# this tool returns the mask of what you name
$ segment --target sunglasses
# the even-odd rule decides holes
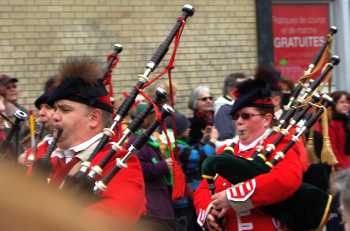
[[[213,99],[213,97],[211,96],[207,97],[198,98],[198,100],[203,101],[207,101],[208,100],[212,101]]]
[[[256,116],[261,116],[264,114],[260,114],[244,113],[237,113],[232,116],[233,120],[235,120],[235,121],[239,119],[240,117],[244,120],[249,120],[251,117]]]

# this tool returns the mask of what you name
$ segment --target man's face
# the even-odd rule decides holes
[[[12,102],[16,102],[17,100],[18,93],[17,92],[17,86],[15,82],[11,82],[7,84],[6,83],[5,94],[5,99],[8,101]]]
[[[249,144],[261,136],[267,128],[268,128],[272,121],[272,115],[270,114],[263,115],[254,107],[246,107],[239,110],[233,117],[235,123],[237,135],[239,136],[239,139],[242,144],[247,145]]]
[[[48,127],[52,127],[53,123],[53,117],[54,109],[48,105],[47,104],[43,104],[40,106],[39,115],[39,122],[43,123],[44,124]]]
[[[53,114],[53,124],[55,128],[62,128],[63,132],[59,140],[59,144],[60,148],[65,149],[72,147],[81,143],[89,139],[91,134],[89,114],[91,111],[86,105],[76,102],[68,100],[59,100],[55,103],[54,108],[55,110]]]

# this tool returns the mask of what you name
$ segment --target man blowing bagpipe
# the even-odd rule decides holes
[[[101,79],[102,71],[99,64],[94,60],[87,58],[72,58],[62,65],[57,77],[57,86],[48,96],[46,103],[55,109],[52,117],[54,129],[61,131],[59,139],[53,142],[58,146],[40,156],[37,152],[36,160],[48,158],[50,167],[47,178],[50,185],[54,185],[63,187],[68,176],[72,176],[76,174],[81,167],[81,163],[87,160],[93,152],[103,135],[102,132],[104,128],[109,126],[112,120],[112,105],[107,91]],[[144,185],[141,167],[137,158],[133,155],[128,161],[128,167],[121,170],[109,183],[107,189],[99,194],[97,199],[87,205],[87,213],[96,212],[105,214],[127,220],[132,222],[137,220],[144,211],[145,207]],[[96,164],[110,149],[110,144],[107,144],[95,155],[91,162],[92,165]],[[113,157],[106,165],[103,172],[102,177],[116,164]],[[114,157],[119,157],[126,153],[121,151],[117,151]],[[33,169],[33,175],[37,169],[34,162]]]
[[[34,104],[38,111],[37,126],[35,123],[35,119],[31,120],[31,116],[29,119],[30,123],[30,133],[32,141],[33,141],[31,147],[27,148],[19,157],[18,160],[20,164],[26,165],[31,167],[37,156],[42,157],[47,153],[49,145],[51,144],[54,138],[54,133],[58,132],[53,126],[53,122],[52,118],[54,111],[52,107],[47,104],[48,99],[50,95],[53,91],[57,84],[58,76],[51,76],[46,82],[44,86],[44,92],[35,100]]]
[[[103,213],[115,219],[121,219],[128,224],[137,221],[144,212],[146,202],[144,180],[140,163],[134,154],[141,148],[166,117],[173,113],[172,107],[168,105],[163,105],[161,111],[157,113],[157,119],[125,150],[124,144],[128,137],[135,132],[149,112],[155,105],[151,98],[146,111],[137,115],[123,132],[121,128],[122,122],[139,93],[167,72],[170,76],[170,71],[173,67],[177,47],[187,18],[193,15],[195,9],[190,5],[186,4],[183,8],[182,13],[166,39],[162,42],[146,66],[144,73],[138,77],[138,81],[128,96],[119,107],[112,119],[113,110],[109,93],[112,93],[111,76],[112,69],[119,61],[118,54],[122,50],[120,46],[116,44],[114,53],[108,56],[107,70],[103,71],[96,61],[87,58],[69,59],[61,68],[57,77],[57,85],[49,95],[46,103],[55,109],[52,117],[54,130],[54,139],[49,146],[45,155],[41,156],[37,155],[33,164],[33,173],[44,179],[51,185],[57,186],[62,190],[68,191],[87,204],[87,213]],[[151,80],[150,75],[162,60],[173,40],[175,41],[174,51],[169,63],[159,75]],[[175,198],[183,195],[184,187],[179,190],[172,190]],[[165,95],[160,93],[153,101],[157,101]],[[105,88],[110,85],[109,92]]]

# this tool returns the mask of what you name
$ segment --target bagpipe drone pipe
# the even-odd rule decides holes
[[[309,65],[307,70],[305,71],[304,76],[300,78],[296,86],[293,90],[289,101],[287,105],[285,105],[284,110],[287,111],[293,107],[291,106],[295,104],[297,99],[298,99],[299,103],[303,103],[299,101],[301,98],[299,97],[303,89],[304,91],[309,83],[313,81],[314,78],[318,76],[322,69],[324,65],[328,62],[331,51],[331,47],[333,40],[333,36],[337,33],[337,29],[335,26],[331,26],[333,27],[330,27],[326,42],[323,45],[312,61]]]
[[[306,86],[299,91],[297,99],[290,110],[284,112],[277,126],[272,129],[268,129],[262,137],[270,142],[266,146],[258,145],[255,152],[250,158],[246,158],[235,156],[232,148],[226,148],[224,153],[207,158],[202,165],[202,177],[207,180],[209,189],[213,194],[215,191],[214,179],[217,174],[233,184],[237,184],[253,178],[261,174],[268,172],[281,161],[306,130],[312,127],[319,118],[333,102],[331,97],[326,94],[320,96],[319,87],[329,75],[334,66],[339,63],[339,58],[335,56],[325,66],[319,77],[312,81]],[[264,212],[276,218],[293,230],[300,231],[314,229],[321,227],[327,220],[332,201],[332,196],[311,184],[307,183],[303,183],[292,196],[285,200],[278,203],[267,206],[261,208]],[[277,146],[279,146],[279,151],[275,151]],[[313,107],[314,112],[311,112]]]
[[[11,124],[11,127],[6,136],[5,140],[2,141],[0,145],[0,158],[2,158],[10,160],[14,160],[16,161],[19,154],[20,148],[20,136],[21,126],[24,121],[28,119],[28,114],[24,111],[17,109],[19,110],[16,110],[13,116],[15,117],[14,122],[13,122],[7,117],[4,114],[0,113],[2,118],[7,122]]]

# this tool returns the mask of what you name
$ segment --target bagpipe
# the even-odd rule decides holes
[[[16,110],[13,116],[14,116],[14,121],[11,121],[8,117],[1,113],[0,114],[4,121],[5,122],[10,124],[11,125],[9,130],[6,136],[5,140],[2,141],[0,145],[0,153],[3,157],[4,155],[6,159],[17,159],[18,156],[20,151],[20,147],[21,139],[20,135],[21,127],[24,121],[28,120],[28,114],[24,111],[20,109]]]
[[[202,163],[202,177],[207,180],[208,186],[211,193],[215,193],[215,186],[214,182],[216,174],[221,176],[233,184],[237,184],[253,178],[261,174],[267,173],[288,155],[288,151],[295,145],[306,130],[310,129],[319,119],[321,115],[325,113],[326,109],[333,104],[332,98],[326,94],[321,94],[321,89],[330,76],[331,71],[339,62],[338,56],[333,56],[330,60],[325,58],[325,53],[329,47],[328,41],[321,49],[317,56],[308,70],[307,78],[303,78],[293,91],[287,110],[284,111],[277,125],[272,128],[267,130],[263,135],[264,144],[260,143],[253,154],[249,159],[234,155],[234,151],[232,147],[227,147],[223,154],[209,157]],[[309,183],[303,182],[296,192],[292,196],[285,200],[268,206],[261,207],[262,211],[276,218],[292,230],[304,231],[318,228],[326,223],[332,202],[332,195]],[[316,79],[315,72],[312,71],[313,67],[319,69],[320,64],[323,69]],[[336,30],[332,27],[329,36],[329,41]],[[320,62],[320,60],[327,60],[327,63]]]
[[[109,182],[121,169],[127,167],[126,161],[146,143],[152,133],[161,125],[166,117],[174,112],[171,106],[163,104],[167,96],[166,92],[162,89],[158,88],[153,99],[152,99],[142,91],[167,72],[169,74],[175,60],[175,56],[182,32],[188,18],[193,15],[194,9],[191,5],[185,4],[182,10],[182,15],[178,17],[177,21],[170,32],[154,53],[146,66],[144,73],[138,76],[138,81],[131,91],[115,112],[111,125],[103,130],[103,134],[97,145],[87,160],[82,163],[80,168],[77,173],[71,176],[67,176],[60,189],[84,192],[91,192],[96,195],[101,191],[106,190]],[[138,129],[146,117],[152,109],[156,112],[156,121],[135,140],[127,150],[121,159],[115,158],[115,153],[124,149],[123,145],[127,138]],[[117,130],[133,105],[138,94],[142,94],[149,102],[146,110],[138,114],[121,134],[115,134]],[[149,78],[152,73],[160,63],[166,54],[174,39],[174,50],[169,63],[159,75],[152,79]],[[105,85],[112,82],[105,76],[110,76],[112,67],[116,65],[116,60],[119,60],[118,55],[122,49],[117,49],[114,55],[109,56],[108,62],[104,78]],[[111,148],[96,165],[92,166],[92,162],[103,148],[110,144]],[[109,173],[103,172],[103,168],[112,160],[116,162],[116,165]],[[48,157],[45,164],[38,168],[44,169],[44,176],[48,177],[47,167]],[[119,138],[115,142],[115,137]]]
[[[7,135],[6,140],[10,142],[11,141],[14,139],[18,140],[19,133],[21,122],[25,121],[28,117],[28,114],[25,112],[20,110],[16,110],[14,114],[15,120],[12,127]]]

